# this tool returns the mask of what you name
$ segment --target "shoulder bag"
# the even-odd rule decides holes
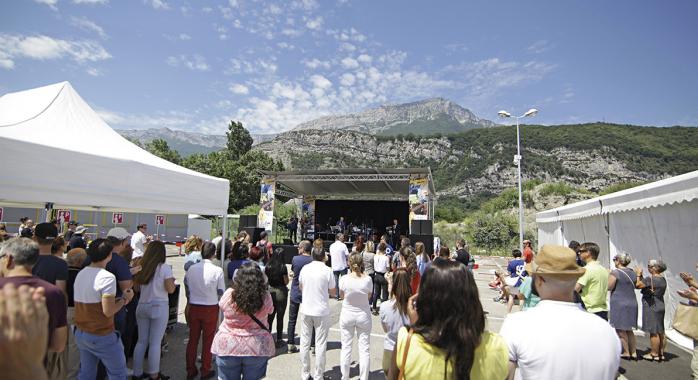
[[[268,332],[271,332],[271,326],[268,327],[265,325],[257,318],[254,315],[250,314],[248,315],[264,330]]]
[[[400,369],[399,372],[398,380],[404,380],[405,368],[408,353],[412,336],[414,332],[410,327],[402,358],[402,364]]]
[[[698,307],[679,303],[676,309],[672,325],[674,329],[682,334],[694,339],[694,340],[698,340]]]

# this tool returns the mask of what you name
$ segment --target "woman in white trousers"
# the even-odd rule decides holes
[[[370,367],[370,353],[369,349],[370,335],[372,325],[369,301],[372,295],[372,282],[370,276],[363,273],[364,269],[363,260],[360,253],[354,253],[349,257],[350,274],[340,278],[339,286],[340,296],[344,298],[340,315],[341,354],[340,363],[343,380],[348,380],[352,353],[352,345],[355,332],[358,337],[360,380],[367,380]]]

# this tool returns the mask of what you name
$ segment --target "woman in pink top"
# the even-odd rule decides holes
[[[216,355],[216,361],[218,368],[218,378],[223,380],[242,379],[260,379],[266,376],[267,362],[275,353],[274,341],[269,328],[265,323],[267,317],[273,310],[273,304],[264,275],[256,263],[246,263],[237,270],[231,287],[223,295],[219,303],[224,319],[219,328],[214,339],[211,352]]]

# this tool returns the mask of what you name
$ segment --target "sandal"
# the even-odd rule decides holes
[[[654,355],[650,353],[648,353],[644,355],[643,354],[642,359],[650,361],[657,361],[657,362],[661,361],[660,357],[658,355]]]
[[[637,361],[638,359],[637,353],[632,354],[630,356],[630,360]]]

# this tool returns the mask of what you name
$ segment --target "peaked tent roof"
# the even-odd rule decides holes
[[[4,169],[0,179],[0,203],[20,206],[41,207],[47,202],[52,202],[57,207],[83,209],[144,212],[181,213],[196,213],[208,215],[221,215],[227,213],[229,181],[192,171],[155,156],[125,139],[106,124],[88,104],[82,99],[67,81],[56,84],[0,96],[0,156]]]

